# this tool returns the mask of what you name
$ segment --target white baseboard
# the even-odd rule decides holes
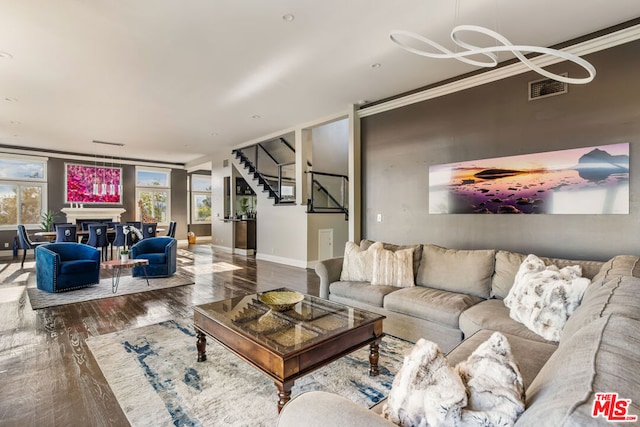
[[[237,254],[245,256],[254,256],[255,254],[255,250],[253,249],[246,249],[234,248],[233,251],[234,254]]]
[[[233,253],[233,249],[229,247],[226,246],[214,245],[213,244],[210,246],[216,250],[223,251],[221,252]]]
[[[271,255],[259,253],[256,253],[256,260],[263,260],[287,265],[301,268],[306,269],[307,267],[307,263],[306,261],[288,258]]]

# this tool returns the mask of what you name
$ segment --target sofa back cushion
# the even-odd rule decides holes
[[[640,394],[637,382],[640,371],[640,354],[637,350],[637,344],[640,340],[640,322],[625,317],[609,315],[596,320],[582,328],[567,340],[563,340],[558,349],[547,362],[526,391],[526,410],[516,422],[516,426],[578,426],[607,424],[602,414],[598,420],[591,417],[596,393],[618,393],[619,399],[631,399],[627,408],[629,414],[640,415]]]
[[[506,298],[513,284],[517,272],[527,255],[514,252],[500,250],[496,252],[495,261],[495,270],[491,282],[491,297],[502,299]],[[579,265],[582,269],[582,277],[591,279],[599,273],[605,263],[598,261],[591,261],[573,260],[558,258],[539,257],[544,261],[545,265],[555,265],[560,269],[570,266]]]
[[[629,255],[619,255],[612,258],[608,261],[604,263],[599,271],[593,278],[593,283],[600,282],[603,284],[609,281],[611,278],[619,276],[625,276],[640,277],[640,257]]]
[[[601,317],[609,315],[622,316],[640,321],[640,278],[618,275],[604,283],[594,281],[586,290],[580,305],[567,321],[562,333],[561,342],[566,341],[584,326]]]
[[[449,249],[433,245],[424,245],[421,260],[416,279],[416,285],[430,287],[447,291],[467,294],[477,296],[485,299],[490,297],[490,290],[491,280],[494,270],[495,250],[463,250]]]

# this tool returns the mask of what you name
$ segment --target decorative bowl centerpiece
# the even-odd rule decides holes
[[[296,304],[304,299],[304,295],[300,293],[292,291],[269,291],[259,295],[259,300],[273,310],[281,312],[291,310]]]

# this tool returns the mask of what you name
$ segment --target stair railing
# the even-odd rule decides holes
[[[307,204],[307,213],[344,213],[348,219],[348,205],[349,201],[348,192],[348,177],[344,175],[330,173],[311,171],[305,172],[311,176],[310,183],[310,197]]]

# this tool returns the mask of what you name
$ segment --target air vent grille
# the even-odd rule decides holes
[[[529,82],[529,101],[563,94],[568,93],[568,84],[551,79],[543,79]],[[563,73],[562,76],[567,76],[567,73]]]
[[[225,168],[229,166],[229,161],[228,159],[224,159],[223,162],[223,167]]]

